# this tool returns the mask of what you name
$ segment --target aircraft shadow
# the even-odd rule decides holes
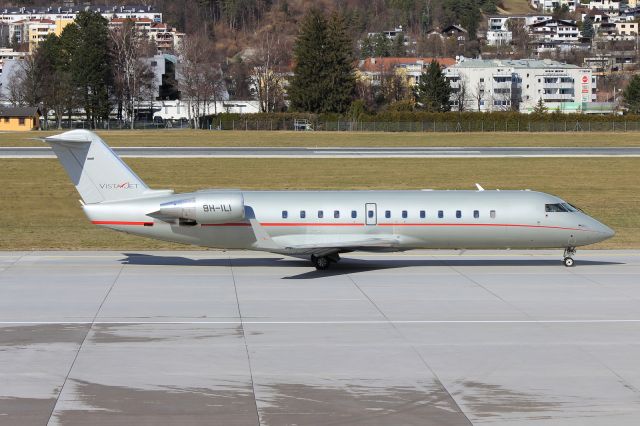
[[[417,259],[367,260],[344,258],[337,264],[333,264],[329,270],[321,271],[314,270],[309,261],[292,258],[259,257],[251,258],[215,259],[192,259],[180,256],[163,256],[134,253],[123,253],[126,257],[120,262],[130,265],[181,266],[214,266],[253,267],[305,268],[305,272],[299,274],[283,277],[283,279],[315,279],[380,270],[413,267],[445,266],[454,267],[483,267],[518,266],[557,266],[560,271],[564,269],[560,259],[458,259],[454,258],[440,259]],[[576,263],[576,268],[583,266],[595,266],[618,265],[625,264],[620,262],[585,260],[578,259]]]
[[[177,256],[163,256],[133,253],[123,253],[126,257],[120,260],[122,264],[135,265],[175,266],[206,266],[213,267],[218,266],[229,267],[227,266],[242,267],[273,266],[283,266],[276,263],[283,258],[266,257],[262,258],[220,259],[192,259],[187,257]],[[310,267],[310,262],[299,261],[295,263],[305,264]]]

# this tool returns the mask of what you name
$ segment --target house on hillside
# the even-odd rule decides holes
[[[0,109],[0,131],[21,131],[36,130],[40,128],[40,111],[35,107],[6,107],[2,106]]]
[[[357,65],[357,78],[362,81],[372,85],[379,85],[384,78],[392,75],[401,76],[408,86],[412,87],[418,84],[421,74],[425,72],[430,63],[435,60],[443,69],[456,63],[455,58],[440,57],[436,58],[426,57],[383,57],[379,58],[371,57],[360,61]]]

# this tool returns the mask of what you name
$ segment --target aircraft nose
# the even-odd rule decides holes
[[[593,224],[592,228],[597,234],[597,241],[603,241],[609,239],[615,235],[615,231],[609,227],[598,221],[593,218]]]
[[[614,236],[615,235],[615,231],[609,227],[603,224],[600,224],[600,230],[599,228],[598,232],[602,233],[605,239],[608,239]]]

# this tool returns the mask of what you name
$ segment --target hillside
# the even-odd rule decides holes
[[[272,31],[285,41],[292,41],[297,33],[297,23],[310,8],[314,7],[329,13],[337,11],[346,16],[354,43],[368,32],[372,32],[393,29],[401,25],[410,36],[416,40],[434,28],[442,28],[452,24],[459,24],[466,28],[472,36],[480,26],[483,12],[496,13],[499,0],[288,0],[161,0],[113,1],[93,0],[92,5],[115,5],[139,3],[155,6],[163,13],[166,22],[187,33],[204,32],[215,44],[220,56],[233,57],[247,48],[258,45],[265,32]],[[0,1],[0,7],[58,6],[64,3],[41,0]],[[503,0],[507,9],[523,6],[526,0]]]

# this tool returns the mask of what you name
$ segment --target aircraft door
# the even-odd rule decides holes
[[[365,224],[368,225],[376,225],[377,223],[377,205],[374,203],[366,203],[365,206]]]

